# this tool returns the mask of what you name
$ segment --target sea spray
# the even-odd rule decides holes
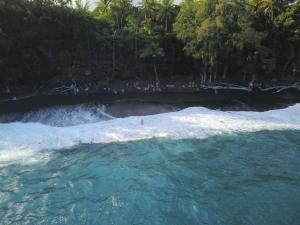
[[[22,122],[4,123],[0,124],[0,160],[12,159],[14,156],[18,158],[27,157],[41,150],[66,148],[83,143],[105,143],[131,141],[154,138],[186,139],[191,138],[201,139],[216,135],[237,132],[251,132],[265,130],[300,129],[300,103],[283,109],[261,112],[238,112],[234,111],[226,112],[199,107],[192,107],[176,112],[167,113],[141,117],[137,116],[104,120],[97,122],[65,127],[58,127],[36,123],[26,123]],[[145,125],[142,127],[140,123],[143,118]],[[5,156],[9,153],[10,157]]]

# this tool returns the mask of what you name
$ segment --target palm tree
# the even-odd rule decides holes
[[[100,0],[98,4],[94,10],[95,15],[98,16],[105,15],[103,14],[107,13],[109,6],[112,1],[113,0]]]
[[[112,22],[114,27],[114,29],[117,29],[119,31],[123,29],[126,24],[126,19],[129,14],[132,7],[132,1],[130,0],[101,0],[98,5],[94,11],[96,16],[102,17],[101,16],[109,18]]]
[[[170,31],[170,28],[169,24],[170,24],[175,13],[174,10],[174,0],[161,0],[159,4],[159,8],[158,17],[159,20],[164,23],[164,29],[166,33]]]
[[[283,3],[287,1],[279,0],[251,0],[250,3],[255,9],[255,11],[269,17],[273,19],[275,15],[279,13],[281,11],[285,4]]]
[[[84,11],[88,11],[90,3],[89,0],[75,0],[73,3],[73,7],[74,7],[79,10]]]
[[[155,80],[159,82],[159,78],[157,70],[157,59],[163,57],[165,54],[164,49],[160,47],[159,43],[158,43],[154,41],[149,42],[151,43],[147,43],[141,53],[140,57],[143,58],[150,60],[150,61],[153,66],[153,71],[155,75]]]
[[[156,0],[142,0],[141,4],[139,6],[140,12],[142,17],[144,18],[142,22],[141,23],[143,32],[148,35],[153,35],[155,30],[155,27],[157,8],[158,5]]]
[[[149,20],[151,21],[155,20],[155,16],[157,8],[157,1],[155,0],[142,0],[141,4],[140,5],[141,12],[144,17],[145,20]]]
[[[112,2],[110,4],[110,13],[113,17],[115,21],[116,27],[117,25],[118,30],[122,30],[124,27],[126,23],[126,19],[130,12],[132,4],[132,1],[130,0],[112,0]]]

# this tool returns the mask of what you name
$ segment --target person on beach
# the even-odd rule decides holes
[[[144,120],[142,118],[140,122],[141,126],[145,125],[144,124]]]

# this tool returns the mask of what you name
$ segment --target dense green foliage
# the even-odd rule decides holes
[[[230,76],[233,80],[248,79],[255,79],[269,80],[275,78],[295,78],[300,72],[299,43],[300,45],[300,2],[289,1],[285,0],[251,0],[247,1],[229,0],[185,0],[182,4],[175,25],[175,30],[178,38],[184,41],[185,45],[185,51],[196,59],[200,65],[201,71],[205,74],[207,73],[215,79],[224,79]]]
[[[0,82],[3,86],[53,84],[61,82],[78,82],[99,84],[112,80],[139,79],[169,79],[173,77],[195,76],[203,81],[228,80],[239,81],[282,79],[296,80],[300,75],[300,1],[276,0],[183,0],[180,6],[175,6],[172,0],[144,0],[135,7],[130,0],[102,0],[92,12],[81,0],[0,0]]]

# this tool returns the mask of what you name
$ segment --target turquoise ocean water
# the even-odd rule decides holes
[[[154,138],[131,141],[90,144],[79,144],[72,147],[36,152],[37,162],[15,161],[0,161],[0,224],[55,224],[148,225],[162,224],[167,225],[228,225],[300,225],[300,130],[262,130],[254,132],[238,132],[227,134],[222,134],[200,139],[195,138],[178,140],[166,138]]]

